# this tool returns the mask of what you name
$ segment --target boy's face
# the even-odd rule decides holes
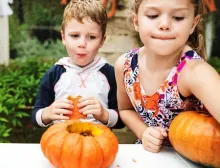
[[[105,37],[103,37],[100,25],[99,25],[91,20],[90,18],[86,17],[87,18],[83,18],[82,23],[73,18],[71,21],[67,23],[64,29],[64,31],[61,31],[62,41],[65,46],[68,53],[71,59],[72,63],[82,67],[87,65],[93,61],[99,49],[103,44],[105,40]]]

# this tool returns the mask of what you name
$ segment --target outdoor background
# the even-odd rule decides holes
[[[0,66],[0,142],[34,143],[38,143],[42,134],[45,129],[33,127],[30,118],[30,114],[33,107],[40,80],[46,71],[61,57],[68,56],[61,41],[60,28],[63,12],[65,5],[61,5],[59,0],[17,0],[12,4],[10,5],[14,13],[9,18],[9,30],[10,52],[10,63],[6,68],[4,65]],[[127,24],[127,18],[129,11],[125,0],[118,0],[115,16],[109,19],[107,30],[107,39],[105,44],[99,53],[99,55],[105,57],[110,64],[114,65],[115,60],[123,53],[141,45],[138,35],[129,28],[132,26]],[[211,40],[211,50],[208,62],[220,73],[220,49],[219,45],[220,39],[220,12],[216,11],[217,12],[209,13],[203,18],[210,23],[213,36]],[[118,138],[120,143],[133,143],[135,138],[131,132],[125,128],[120,130],[114,130]],[[218,8],[220,4],[216,4]],[[106,8],[109,9],[110,5]]]

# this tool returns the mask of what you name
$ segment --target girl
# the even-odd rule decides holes
[[[127,126],[138,138],[137,143],[142,143],[145,149],[152,152],[159,152],[162,144],[166,144],[167,134],[170,124],[174,117],[182,111],[191,110],[203,110],[207,109],[219,123],[220,121],[220,105],[218,101],[220,98],[220,79],[219,74],[205,61],[205,55],[203,35],[200,19],[203,9],[202,0],[134,0],[132,18],[135,30],[139,32],[140,39],[144,45],[140,48],[132,50],[120,57],[117,61],[115,66],[116,70],[116,77],[118,89],[118,103],[121,117],[123,121]]]

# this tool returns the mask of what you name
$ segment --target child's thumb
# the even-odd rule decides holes
[[[163,136],[163,137],[167,137],[167,132],[165,128],[161,127],[157,127],[157,130],[160,131]]]

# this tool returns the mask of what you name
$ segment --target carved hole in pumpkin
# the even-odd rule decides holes
[[[67,131],[70,133],[75,133],[79,134],[83,136],[92,136],[94,137],[100,135],[102,132],[102,130],[96,127],[91,125],[90,123],[84,122],[75,122],[67,126]]]
[[[81,132],[80,135],[85,136],[92,136],[92,135],[91,131],[84,131],[86,132]]]

